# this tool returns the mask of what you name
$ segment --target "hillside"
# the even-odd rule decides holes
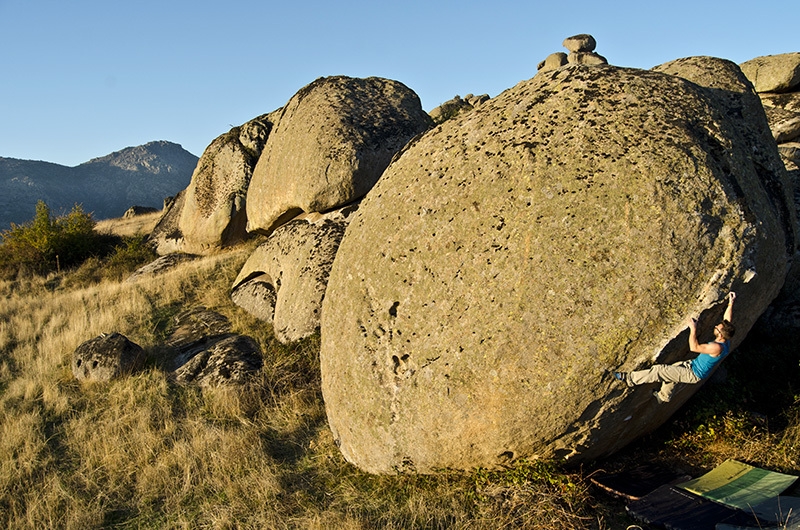
[[[0,157],[0,229],[6,229],[12,223],[21,223],[33,218],[35,205],[38,200],[44,200],[56,215],[68,211],[78,202],[97,219],[119,217],[132,205],[162,208],[164,198],[174,195],[188,185],[198,158],[177,144],[165,141],[154,141],[141,146],[129,147],[102,157],[96,158],[74,167],[45,162]]]

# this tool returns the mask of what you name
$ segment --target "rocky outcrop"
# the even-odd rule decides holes
[[[795,211],[800,215],[800,52],[755,58],[740,65],[742,69],[754,86],[763,104],[773,136],[778,145],[778,151],[787,170],[793,191]],[[793,341],[800,331],[800,252],[794,256],[792,265],[780,294],[758,322],[759,330],[772,339]]]
[[[198,163],[186,192],[186,196],[178,224],[184,239],[182,247],[183,252],[202,254],[241,242],[247,238],[246,195],[253,171],[269,135],[279,115],[279,110],[269,114],[260,116],[218,137],[206,148]]]
[[[259,371],[263,364],[261,351],[254,339],[247,336],[230,333],[230,324],[227,318],[220,314],[202,307],[198,307],[182,312],[174,318],[174,328],[165,344],[176,353],[171,363],[168,363],[172,375],[177,382],[185,384],[191,383],[203,387],[237,384],[245,384]]]
[[[132,206],[127,210],[126,210],[122,217],[126,219],[130,219],[138,216],[158,212],[159,210],[153,207],[137,206]]]
[[[472,110],[476,107],[486,102],[489,98],[488,94],[477,96],[468,93],[463,99],[458,95],[430,111],[429,114],[435,124],[439,124],[464,112]]]
[[[119,333],[103,334],[81,344],[73,353],[71,365],[73,375],[76,379],[86,382],[105,382],[118,377],[129,374],[140,368],[144,360],[144,352],[142,348]]]
[[[179,253],[172,253],[158,258],[152,262],[141,267],[132,273],[124,282],[133,283],[142,279],[159,275],[173,269],[179,264],[189,260],[195,259],[195,256]]]
[[[593,36],[586,34],[579,34],[565,39],[562,44],[569,52],[569,54],[558,52],[550,55],[536,66],[539,72],[545,72],[557,69],[569,64],[593,66],[594,65],[604,65],[608,64],[606,58],[594,52],[596,45],[596,41]]]
[[[186,191],[185,189],[176,194],[173,200],[166,203],[161,216],[151,232],[147,240],[147,244],[158,254],[164,256],[169,254],[182,252],[184,239],[184,236],[180,229],[179,224],[181,214],[186,196]]]
[[[364,79],[336,76],[318,79],[295,94],[285,106],[256,166],[247,195],[248,230],[267,234],[301,212],[323,212],[343,206],[364,196],[376,182],[391,159],[408,141],[431,125],[430,117],[423,111],[418,95],[400,82],[373,77]]]
[[[296,341],[311,335],[319,328],[321,306],[327,285],[328,275],[349,217],[357,206],[349,206],[331,213],[304,216],[278,228],[253,253],[243,267],[234,283],[231,297],[235,303],[260,319],[273,324],[275,336],[280,342],[286,343]]]
[[[331,271],[321,319],[321,382],[330,427],[345,458],[361,468],[375,473],[497,466],[515,458],[560,457],[574,461],[607,455],[662,424],[699,386],[686,384],[670,405],[658,405],[646,387],[625,392],[603,373],[689,358],[684,322],[697,314],[703,339],[722,315],[724,295],[731,289],[738,291],[736,346],[778,292],[795,248],[795,218],[784,189],[786,175],[762,113],[734,64],[712,61],[703,74],[703,61],[690,61],[686,67],[666,66],[695,81],[662,72],[573,64],[542,73],[421,136],[395,159],[361,205],[347,229]]]
[[[745,62],[740,65],[743,72],[752,83],[757,92],[785,92],[796,91],[800,84],[800,52],[758,57]]]

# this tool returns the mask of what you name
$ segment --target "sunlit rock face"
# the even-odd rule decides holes
[[[542,73],[424,134],[394,159],[350,221],[333,264],[322,309],[321,382],[330,426],[345,458],[372,473],[493,467],[517,458],[559,457],[574,461],[607,455],[662,424],[700,385],[685,385],[671,404],[658,406],[645,386],[631,391],[608,376],[608,370],[634,370],[650,364],[689,358],[685,329],[688,316],[700,316],[700,336],[707,341],[724,308],[724,296],[731,289],[738,291],[736,346],[781,288],[795,244],[795,220],[783,167],[763,113],[752,101],[756,97],[735,64],[713,62],[708,78],[726,77],[720,86],[704,86],[704,74],[692,80],[670,73],[603,66],[570,65]]]

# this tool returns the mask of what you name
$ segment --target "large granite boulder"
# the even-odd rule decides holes
[[[317,79],[294,95],[284,108],[277,125],[274,129],[255,168],[247,196],[248,230],[268,233],[301,212],[322,212],[342,206],[364,196],[376,182],[392,158],[408,141],[431,125],[431,118],[423,111],[418,95],[400,82],[373,77],[363,79],[335,76]]]
[[[231,297],[236,304],[263,321],[272,323],[275,336],[280,342],[287,343],[299,340],[312,334],[319,328],[321,307],[327,285],[328,275],[348,220],[356,206],[350,206],[325,214],[307,214],[278,228],[250,256],[234,282]]]
[[[560,457],[574,462],[607,455],[662,424],[700,385],[685,385],[670,405],[658,405],[646,386],[628,391],[606,374],[688,358],[686,319],[698,315],[704,341],[724,309],[724,295],[731,289],[738,291],[735,347],[781,288],[795,244],[795,219],[784,187],[786,175],[762,113],[754,122],[744,117],[757,110],[750,87],[736,69],[714,63],[715,71],[697,78],[726,77],[710,88],[667,73],[602,66],[567,66],[539,74],[422,136],[397,156],[351,220],[332,267],[322,312],[321,375],[329,425],[344,456],[360,468],[376,473],[498,466],[515,458]]]
[[[180,215],[179,228],[184,237],[182,251],[192,253],[201,254],[241,242],[247,238],[246,195],[253,171],[269,135],[279,115],[279,110],[269,114],[260,116],[218,137],[208,146],[199,160],[186,191],[185,202]]]
[[[800,85],[800,52],[780,54],[758,57],[745,62],[740,65],[742,71],[752,83],[757,92],[782,92],[795,91]]]

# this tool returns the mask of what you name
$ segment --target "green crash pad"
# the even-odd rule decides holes
[[[727,460],[716,468],[698,478],[679,484],[678,487],[703,497],[731,507],[746,511],[753,507],[778,496],[793,484],[798,477],[779,473],[758,468],[733,460]]]

